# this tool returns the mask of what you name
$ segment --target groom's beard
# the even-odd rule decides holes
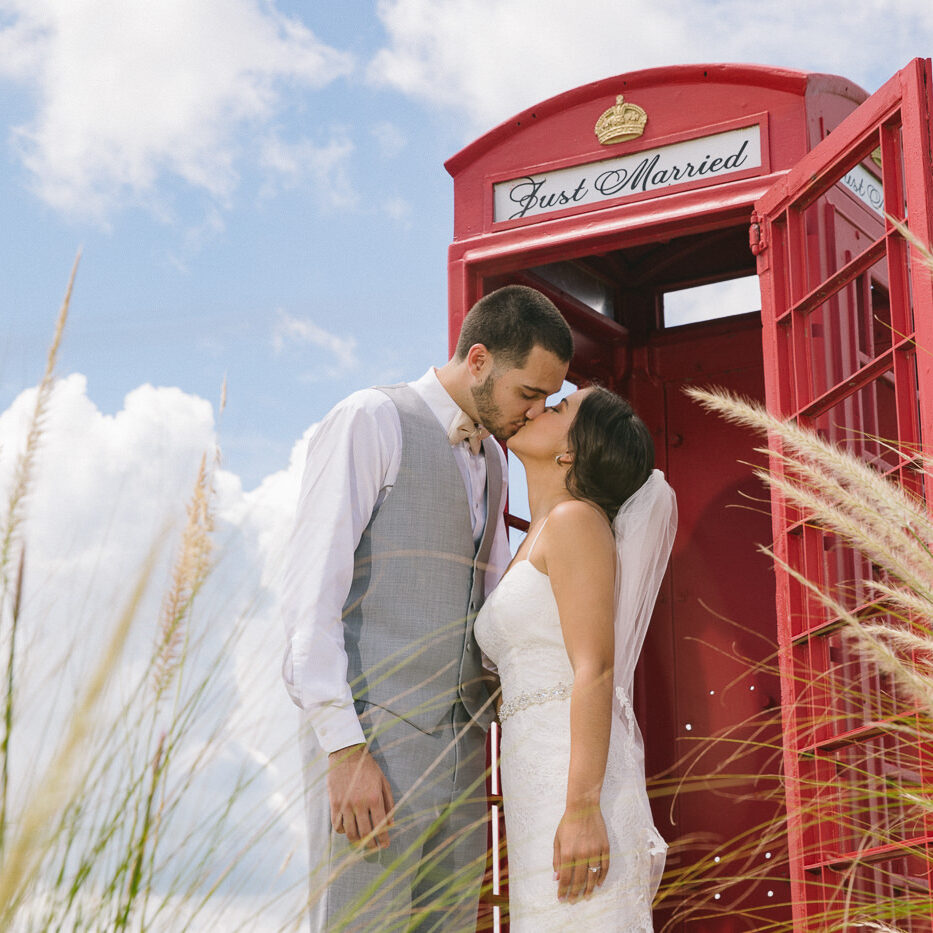
[[[504,421],[501,409],[494,400],[494,393],[496,382],[495,374],[491,373],[481,385],[471,389],[472,394],[479,418],[479,423],[484,427],[498,440],[505,441],[519,430],[525,422],[524,416],[519,421],[511,422]]]

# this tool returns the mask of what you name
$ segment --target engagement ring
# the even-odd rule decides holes
[[[590,872],[597,873],[600,871],[600,867],[589,867],[588,869]]]

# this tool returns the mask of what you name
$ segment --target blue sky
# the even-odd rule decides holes
[[[416,377],[446,356],[446,250],[452,234],[452,185],[442,163],[472,139],[526,106],[588,81],[645,67],[694,62],[739,61],[842,74],[871,92],[906,62],[933,49],[930,0],[754,0],[403,0],[320,2],[269,0],[0,0],[0,493],[9,487],[56,314],[77,248],[84,248],[26,528],[30,556],[24,603],[25,635],[34,659],[70,649],[65,632],[93,647],[101,626],[92,608],[113,602],[168,519],[179,519],[202,451],[220,445],[223,466],[214,474],[221,569],[213,584],[210,619],[249,618],[249,635],[232,664],[238,707],[269,716],[261,730],[231,731],[230,755],[271,761],[274,747],[290,743],[295,721],[278,678],[281,638],[278,567],[301,471],[303,437],[337,400],[365,384]],[[289,879],[301,879],[301,817],[291,813],[289,827],[270,852],[270,865],[291,864]],[[293,764],[268,770],[263,794],[249,805],[272,807],[269,786],[285,785]],[[25,674],[23,690],[41,707],[48,693]],[[62,676],[80,682],[81,668],[63,661]],[[227,381],[227,409],[216,411],[224,377]],[[158,592],[140,614],[158,616]]]
[[[924,3],[907,0],[824,4],[724,2],[551,2],[468,0],[320,3],[203,0],[153,4],[39,0],[0,3],[0,105],[4,126],[0,186],[5,222],[0,233],[0,410],[36,378],[74,250],[85,248],[60,371],[85,373],[90,397],[106,414],[119,411],[126,393],[140,384],[168,385],[214,401],[225,373],[230,401],[220,433],[226,465],[250,487],[285,464],[293,442],[338,399],[359,385],[416,374],[445,355],[446,251],[452,228],[452,188],[442,162],[472,138],[526,105],[586,81],[641,67],[701,60],[744,60],[841,73],[872,90],[910,58],[930,49],[931,28]]]

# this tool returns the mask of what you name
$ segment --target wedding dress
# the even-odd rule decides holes
[[[609,840],[610,867],[604,882],[590,898],[573,904],[558,901],[552,865],[554,836],[564,811],[570,752],[570,697],[574,674],[563,641],[557,605],[547,576],[530,562],[536,538],[526,558],[514,563],[484,605],[475,623],[475,634],[481,648],[498,669],[503,699],[499,714],[502,725],[501,776],[508,853],[510,929],[515,933],[538,933],[583,930],[587,933],[652,933],[651,903],[661,877],[667,846],[654,827],[645,785],[643,745],[630,700],[634,670],[669,553],[677,518],[673,495],[659,471],[655,471],[641,500],[633,502],[645,486],[624,505],[613,526],[621,562],[617,568],[615,702],[601,805]]]

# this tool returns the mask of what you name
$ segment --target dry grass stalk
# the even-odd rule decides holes
[[[9,929],[11,917],[54,837],[55,828],[59,826],[61,814],[67,810],[70,798],[81,786],[75,787],[74,776],[80,751],[92,729],[98,704],[111,678],[116,670],[134,618],[151,574],[152,558],[141,575],[102,655],[68,721],[65,734],[43,777],[35,786],[19,816],[16,833],[0,865],[0,928]]]
[[[12,602],[10,615],[9,642],[3,711],[3,736],[0,742],[0,857],[5,848],[8,819],[7,811],[9,795],[9,772],[14,703],[14,667],[16,656],[16,635],[18,631],[25,564],[25,549],[21,549],[18,570],[12,596]]]
[[[17,460],[13,475],[13,484],[7,500],[7,509],[0,539],[0,624],[4,623],[4,616],[9,616],[9,626],[6,636],[7,643],[3,716],[4,732],[0,748],[0,855],[4,852],[8,819],[9,763],[11,751],[11,736],[15,698],[16,645],[19,624],[24,565],[24,549],[20,549],[16,579],[11,582],[9,572],[15,546],[25,515],[25,507],[33,476],[35,463],[54,386],[54,373],[60,345],[68,315],[74,283],[80,259],[80,250],[74,261],[63,301],[56,322],[43,376],[40,382],[24,448]],[[6,605],[11,602],[9,613]]]
[[[163,602],[154,657],[153,686],[157,700],[161,698],[177,672],[183,658],[186,635],[185,623],[196,595],[208,576],[212,549],[211,534],[213,530],[213,521],[210,506],[210,475],[206,466],[206,456],[202,456],[192,497],[187,507],[187,520],[182,536],[180,551],[173,571],[172,582]]]
[[[122,653],[159,548],[155,548],[113,633],[62,724],[61,736],[37,779],[21,788],[5,849],[0,843],[0,929],[16,931],[150,929],[187,929],[197,915],[220,911],[233,896],[219,887],[245,859],[260,855],[264,840],[281,831],[282,808],[264,817],[259,828],[241,825],[233,803],[267,772],[259,763],[244,762],[241,775],[220,803],[191,818],[191,802],[205,791],[205,775],[229,749],[227,719],[216,712],[218,672],[226,672],[245,619],[233,625],[216,654],[188,665],[185,660],[213,641],[194,630],[193,601],[210,573],[212,556],[211,469],[207,455],[201,460],[170,582],[158,616],[158,633],[145,671],[127,684]],[[18,546],[37,453],[54,384],[53,373],[75,279],[76,261],[59,317],[22,455],[17,461],[5,514],[0,516],[0,605],[7,641],[12,647],[20,612],[25,548]],[[23,717],[13,705],[14,650],[9,648],[0,779],[0,827],[5,822],[9,736]],[[167,710],[157,701],[172,685],[175,699]],[[292,895],[271,894],[269,904]]]
[[[933,716],[933,674],[930,669],[928,657],[933,647],[933,639],[929,634],[917,640],[923,643],[922,653],[928,659],[919,668],[910,651],[904,649],[914,639],[910,632],[887,624],[866,625],[855,622],[848,627],[846,634],[858,647],[861,653],[868,658],[877,669],[891,676],[914,701],[926,709],[928,715]]]
[[[0,546],[0,584],[3,592],[7,592],[9,585],[8,572],[15,540],[23,520],[25,503],[31,483],[36,456],[43,431],[54,384],[54,373],[61,341],[68,315],[73,287],[80,259],[80,250],[74,261],[64,299],[57,318],[52,340],[47,354],[45,371],[37,389],[36,399],[24,449],[17,460],[11,492],[7,501],[7,510]]]
[[[929,549],[933,538],[933,525],[922,504],[912,499],[898,486],[885,480],[855,458],[849,458],[853,463],[828,463],[826,458],[811,460],[812,450],[806,453],[807,460],[777,455],[789,469],[786,477],[756,469],[755,474],[776,489],[817,524],[835,532],[894,577],[915,591],[933,598],[933,555]],[[870,483],[858,490],[863,474]]]

